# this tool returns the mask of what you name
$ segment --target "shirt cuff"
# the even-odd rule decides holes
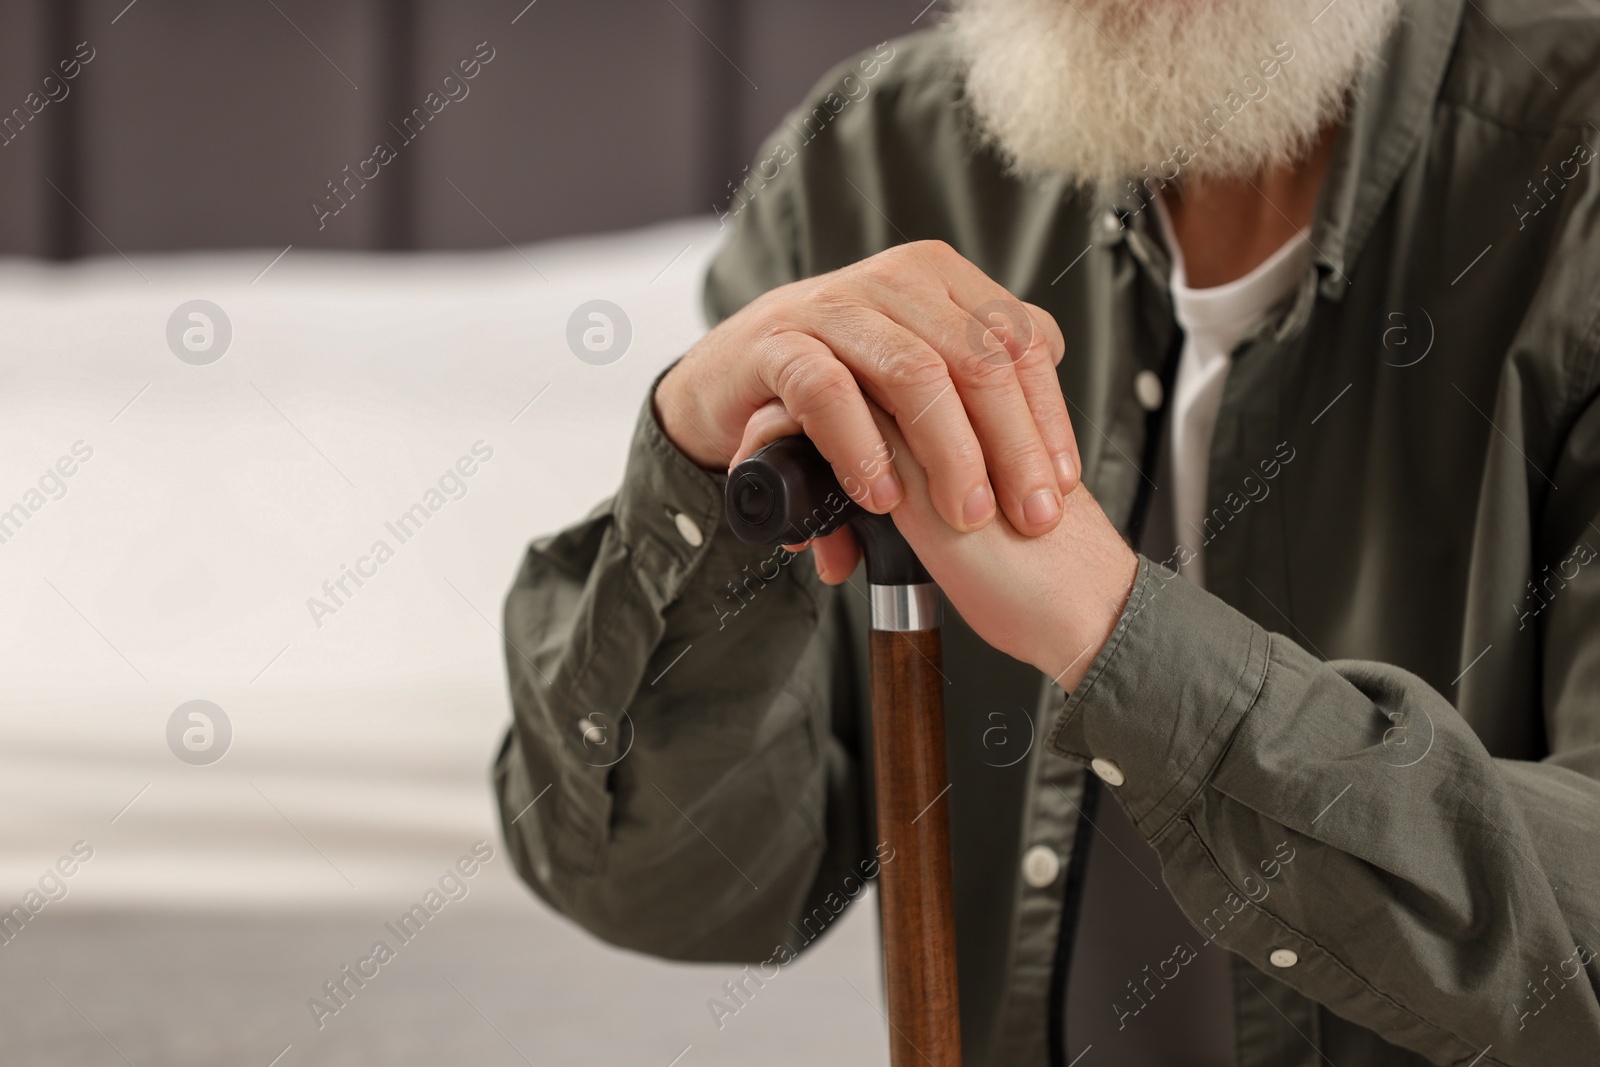
[[[1242,614],[1174,572],[1141,556],[1133,590],[1114,630],[1083,680],[1071,693],[1046,746],[1057,755],[1089,765],[1114,791],[1142,836],[1151,841],[1192,802],[1210,778],[1246,713],[1255,705],[1267,673],[1270,635]]]
[[[630,447],[622,486],[613,503],[613,515],[619,536],[629,553],[636,578],[652,606],[659,612],[675,601],[691,578],[714,551],[728,555],[737,571],[741,562],[758,560],[771,554],[772,549],[745,545],[734,536],[724,517],[726,473],[709,471],[697,465],[664,434],[654,411],[654,394],[665,371],[653,382],[641,408]]]

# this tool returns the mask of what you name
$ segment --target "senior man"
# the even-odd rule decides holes
[[[505,608],[515,722],[495,768],[507,840],[522,875],[547,902],[607,941],[672,958],[756,963],[708,1011],[718,1024],[826,927],[891,851],[871,831],[869,742],[863,718],[864,606],[848,532],[812,544],[813,567],[736,543],[720,509],[727,466],[773,436],[805,431],[871,509],[890,512],[960,615],[946,627],[953,844],[963,1043],[969,1065],[1562,1065],[1600,1062],[1600,372],[1599,21],[1556,0],[959,0],[948,22],[840,67],[773,137],[730,206],[731,233],[706,282],[711,332],[662,376],[641,415],[620,492],[579,525],[532,545]]]

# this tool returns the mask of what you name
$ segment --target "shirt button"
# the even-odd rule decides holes
[[[1164,388],[1160,377],[1153,371],[1147,369],[1139,372],[1135,379],[1135,391],[1137,399],[1142,408],[1148,412],[1154,412],[1161,408],[1164,398]]]
[[[1280,948],[1272,951],[1269,956],[1269,961],[1275,968],[1290,968],[1298,963],[1298,955],[1293,951],[1288,949]]]
[[[1125,777],[1119,766],[1113,761],[1102,758],[1094,758],[1090,763],[1091,770],[1109,786],[1118,787],[1124,784]]]
[[[1053,884],[1059,874],[1061,863],[1057,853],[1046,845],[1036,845],[1027,850],[1023,858],[1022,869],[1024,881],[1032,888],[1044,888]]]
[[[674,515],[673,521],[680,536],[692,547],[699,547],[704,542],[704,536],[698,524],[689,516],[685,513],[680,512]]]
[[[1102,781],[1109,785],[1120,785],[1129,780],[1122,776],[1122,768],[1109,761],[1095,756],[1090,762],[1090,769],[1100,776]]]

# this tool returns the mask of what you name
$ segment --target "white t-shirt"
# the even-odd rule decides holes
[[[1176,321],[1185,336],[1168,412],[1165,451],[1167,478],[1157,480],[1157,492],[1170,494],[1163,511],[1170,517],[1170,531],[1152,530],[1156,537],[1193,548],[1195,555],[1179,572],[1198,585],[1204,586],[1204,523],[1210,446],[1233,349],[1271,308],[1290,293],[1304,273],[1311,249],[1308,234],[1303,230],[1247,274],[1223,285],[1196,289],[1188,285],[1183,255],[1163,201],[1158,196],[1153,203],[1172,263],[1170,287]]]
[[[1065,1009],[1069,1060],[1093,1046],[1092,1062],[1110,1067],[1227,1067],[1234,1062],[1233,1006],[1227,953],[1186,920],[1161,882],[1159,860],[1114,801],[1104,795],[1094,819],[1096,834],[1089,851]],[[1187,580],[1203,585],[1204,520],[1210,443],[1234,346],[1297,284],[1307,266],[1309,239],[1303,231],[1247,275],[1221,286],[1197,289],[1188,286],[1182,253],[1160,199],[1154,202],[1172,265],[1170,284],[1175,316],[1185,338],[1167,412],[1163,451],[1140,551],[1158,562],[1172,561],[1180,541],[1195,553],[1181,572]]]

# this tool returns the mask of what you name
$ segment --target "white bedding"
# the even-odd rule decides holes
[[[44,502],[0,534],[0,819],[0,897],[17,893],[78,839],[98,850],[73,881],[72,896],[99,904],[315,905],[407,895],[476,839],[497,840],[486,770],[509,714],[499,636],[499,607],[527,540],[576,519],[618,482],[631,423],[651,377],[700,334],[699,281],[720,234],[712,220],[694,220],[627,234],[472,255],[368,256],[290,251],[261,275],[277,251],[124,259],[114,254],[69,267],[0,262],[0,510]],[[622,305],[634,327],[630,349],[613,365],[591,366],[569,352],[564,333],[570,311],[593,297]],[[227,755],[207,767],[182,763],[167,746],[167,719],[178,705],[199,698],[221,706],[234,731]],[[233,324],[230,349],[211,366],[180,362],[166,344],[169,313],[193,297],[219,304]],[[477,444],[493,454],[404,544],[387,528]],[[308,607],[381,539],[395,553],[328,613]],[[28,493],[77,443],[92,456],[35,498]]]

